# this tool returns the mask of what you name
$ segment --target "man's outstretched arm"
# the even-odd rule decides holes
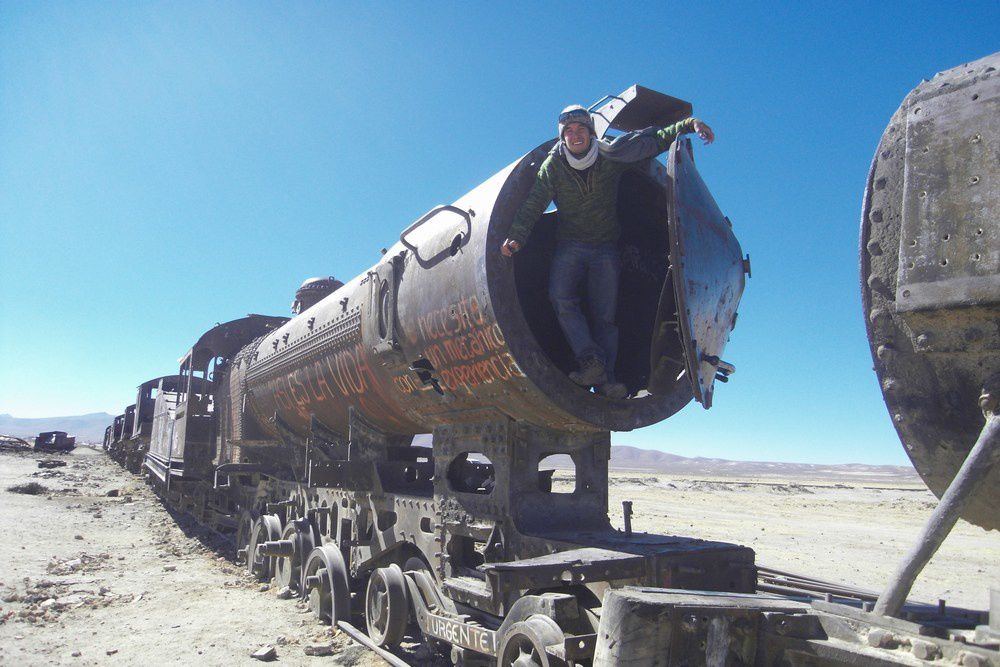
[[[508,257],[522,248],[536,223],[554,197],[554,191],[551,185],[546,163],[542,164],[530,193],[518,211],[507,238],[502,244],[500,249],[503,256]]]
[[[710,126],[699,118],[691,117],[662,128],[653,127],[624,134],[609,142],[606,148],[602,149],[602,155],[611,161],[629,163],[653,157],[667,150],[678,136],[692,132],[696,132],[706,145],[714,142],[715,136]]]

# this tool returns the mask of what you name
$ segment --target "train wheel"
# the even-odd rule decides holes
[[[394,563],[386,567],[376,569],[370,576],[366,592],[365,615],[369,637],[379,646],[386,648],[396,648],[402,639],[408,622],[409,606],[405,578],[399,566]]]
[[[257,517],[250,511],[246,510],[242,510],[239,515],[235,540],[237,560],[239,562],[247,563],[247,559],[248,549],[251,538],[251,534]]]
[[[350,619],[350,592],[347,571],[342,554],[337,548],[331,545],[324,545],[313,549],[306,563],[304,581],[311,611],[322,621],[335,625],[338,621]]]
[[[295,591],[299,590],[301,567],[301,541],[295,526],[292,522],[284,527],[280,540],[290,541],[293,546],[292,555],[285,557],[277,557],[274,564],[275,578],[275,585],[280,588],[287,587]]]
[[[322,540],[319,531],[314,522],[307,519],[296,520],[295,525],[298,530],[297,553],[296,558],[297,566],[294,573],[296,585],[291,587],[298,591],[303,598],[308,597],[308,591],[304,581],[307,562],[309,557],[314,549],[322,544]]]
[[[255,575],[259,581],[265,582],[270,580],[274,574],[274,558],[261,556],[257,552],[258,545],[268,541],[275,541],[280,539],[282,530],[280,519],[274,515],[264,515],[257,519],[254,523],[247,549],[247,556],[246,565],[248,572]]]
[[[563,667],[565,662],[549,654],[545,650],[547,646],[563,644],[565,636],[558,625],[550,618],[536,614],[523,621],[515,623],[506,631],[501,639],[498,655],[497,667]]]

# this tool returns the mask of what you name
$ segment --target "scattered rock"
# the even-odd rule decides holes
[[[176,565],[167,565],[163,567],[163,570],[167,572],[171,572],[176,571],[177,568]]]
[[[259,591],[263,592],[268,590],[270,589],[270,585],[266,583],[259,585]]]
[[[116,489],[112,489],[108,491],[104,494],[108,497],[118,497],[120,493],[120,490]]]
[[[277,598],[283,600],[291,599],[294,594],[290,588],[286,586],[280,590],[277,594]]]
[[[257,660],[264,661],[272,661],[276,659],[277,655],[276,649],[272,646],[265,646],[251,653],[251,657]]]
[[[106,651],[106,655],[110,656],[115,654],[118,653],[118,649],[110,649]]]
[[[72,594],[55,599],[55,604],[61,607],[78,606],[84,604],[89,599],[87,596],[80,594]]]
[[[60,467],[67,465],[65,461],[59,460],[42,460],[38,462],[37,467],[41,469],[48,469]]]
[[[282,635],[276,638],[275,643],[276,645],[281,646],[288,644],[288,640],[286,636]]]
[[[74,536],[75,541],[76,540],[82,540],[85,538],[81,535],[78,534]]]
[[[315,643],[309,644],[303,647],[305,655],[312,656],[326,656],[333,655],[334,651],[334,645],[331,641],[330,643]]]
[[[352,643],[342,648],[338,655],[339,662],[344,665],[358,665],[362,664],[366,657],[370,655],[369,649],[357,643]]]
[[[72,657],[80,657],[82,656],[82,652],[78,650],[77,651],[73,651],[71,654]]]
[[[36,482],[29,482],[29,483],[14,485],[7,488],[8,492],[29,495],[39,495],[49,492],[48,488]]]

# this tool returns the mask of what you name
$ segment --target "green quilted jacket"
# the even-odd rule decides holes
[[[555,200],[558,211],[557,239],[595,243],[615,241],[621,236],[617,212],[617,199],[620,176],[634,162],[653,157],[667,150],[676,137],[692,130],[695,119],[689,118],[664,128],[631,133],[616,138],[607,154],[603,150],[592,166],[583,172],[572,168],[556,150],[550,153],[540,166],[533,188],[519,210],[507,238],[524,245],[534,226],[551,201]],[[614,145],[630,144],[629,150],[617,152],[623,156],[616,159]]]

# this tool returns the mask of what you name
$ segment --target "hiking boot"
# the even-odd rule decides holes
[[[609,398],[616,399],[624,399],[627,395],[627,388],[623,383],[617,382],[607,382],[598,387],[598,393]]]
[[[571,381],[583,387],[590,387],[596,385],[601,385],[607,382],[607,376],[603,363],[595,357],[591,357],[584,360],[581,364],[580,370],[570,372],[568,376]]]

